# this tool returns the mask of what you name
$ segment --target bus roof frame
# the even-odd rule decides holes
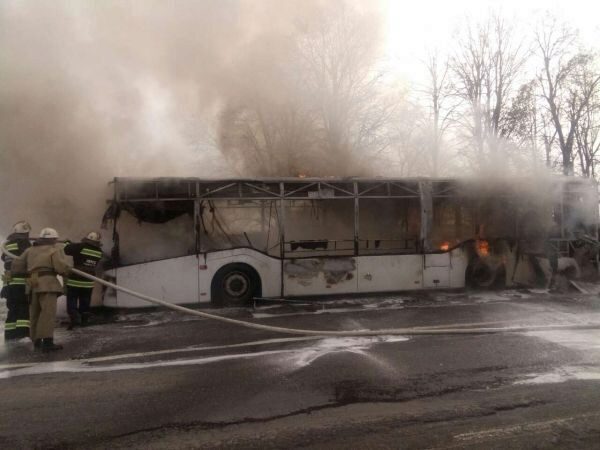
[[[235,178],[213,179],[178,177],[141,178],[125,177],[115,177],[112,182],[114,186],[114,195],[112,202],[183,201],[188,200],[273,200],[281,199],[300,200],[370,198],[421,198],[424,184],[433,198],[463,197],[457,190],[463,187],[480,184],[485,186],[490,184],[490,180],[471,178],[293,178]],[[547,178],[546,180],[557,183],[564,183],[570,193],[583,192],[596,186],[594,180],[572,177],[557,177]],[[505,185],[506,192],[496,194],[496,196],[513,196],[512,188],[519,180],[532,181],[522,178],[503,178],[496,181],[496,186]],[[573,189],[575,187],[583,188],[583,190]]]

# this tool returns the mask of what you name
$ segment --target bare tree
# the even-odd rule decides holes
[[[483,133],[483,122],[484,92],[488,73],[490,73],[489,40],[489,29],[478,25],[474,30],[472,26],[468,26],[464,40],[460,44],[461,50],[451,59],[451,65],[456,82],[456,95],[466,103],[470,109],[471,116],[469,122],[462,122],[463,128],[467,129],[472,138],[478,160],[482,160],[484,150]]]
[[[557,141],[557,130],[553,125],[551,116],[547,109],[542,108],[538,108],[538,116],[540,124],[540,135],[544,148],[545,164],[547,168],[552,169],[559,165],[559,163],[553,155],[553,150]]]
[[[532,162],[536,163],[538,159],[538,140],[539,136],[538,127],[538,114],[536,89],[537,87],[537,80],[532,80],[521,85],[517,93],[512,99],[511,103],[505,114],[505,118],[502,123],[499,130],[500,135],[510,140],[522,150],[526,152],[530,152]]]
[[[597,91],[586,107],[575,134],[577,152],[580,164],[580,169],[583,176],[596,178],[596,166],[600,158],[600,99]]]
[[[431,158],[432,174],[437,177],[439,169],[439,159],[445,133],[452,124],[453,116],[456,107],[456,103],[452,101],[453,88],[450,77],[450,61],[446,58],[441,58],[438,50],[433,50],[424,62],[428,77],[428,83],[423,92],[430,113],[429,122],[429,126],[431,129],[430,149],[429,153]]]
[[[235,166],[237,172],[261,176],[269,176],[278,175],[295,176],[317,169],[318,163],[312,161],[314,157],[313,120],[309,113],[299,103],[289,103],[275,104],[262,99],[255,98],[251,103],[236,105],[230,104],[221,113],[220,122],[221,130],[219,144],[221,150]]]
[[[513,98],[510,105],[507,109],[504,121],[499,131],[501,135],[512,140],[521,145],[531,145],[536,136],[535,130],[536,126],[536,122],[535,118],[536,112],[536,96],[535,92],[536,84],[536,79],[521,85],[517,93]]]
[[[356,158],[372,157],[386,150],[391,142],[389,125],[394,115],[395,106],[393,97],[385,92],[385,76],[376,66],[379,51],[380,37],[378,32],[379,24],[376,17],[359,13],[347,4],[340,7],[328,8],[312,23],[305,27],[306,31],[298,43],[298,52],[303,63],[302,72],[304,88],[313,101],[317,130],[322,150],[337,163],[337,170],[348,174],[355,174],[357,170],[365,170],[356,164]]]
[[[385,75],[376,68],[380,40],[376,31],[378,27],[374,16],[366,15],[345,4],[324,7],[305,23],[299,23],[296,32],[285,38],[290,40],[289,50],[283,55],[274,54],[260,60],[266,64],[259,69],[269,74],[268,82],[257,83],[263,90],[248,86],[243,89],[239,100],[228,104],[221,114],[220,148],[232,162],[241,164],[238,171],[261,175],[292,175],[305,174],[317,176],[338,175],[359,175],[369,173],[371,165],[364,162],[388,149],[392,141],[390,137],[393,130],[390,126],[396,107],[394,97],[385,93]],[[257,61],[249,61],[255,77]]]
[[[462,123],[464,129],[468,131],[478,164],[485,163],[489,152],[498,151],[496,144],[506,128],[503,123],[511,118],[506,116],[516,81],[520,75],[520,70],[527,60],[529,53],[522,40],[517,38],[514,28],[500,15],[494,13],[484,22],[467,26],[464,37],[459,43],[460,50],[451,59],[451,67],[455,81],[456,94],[468,108],[470,121]]]
[[[559,26],[556,19],[547,17],[536,32],[535,39],[538,51],[543,61],[543,68],[538,77],[541,88],[556,135],[562,158],[563,174],[570,175],[574,173],[574,147],[579,128],[592,99],[598,89],[600,81],[600,75],[593,70],[594,58],[589,54],[575,52],[577,34],[565,26]]]

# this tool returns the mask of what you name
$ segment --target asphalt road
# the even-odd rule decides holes
[[[56,337],[66,348],[50,356],[32,352],[29,342],[0,347],[0,448],[420,448],[600,448],[600,330],[575,330],[496,334],[314,339],[269,333],[157,310],[115,316],[87,328],[68,331],[59,327]],[[255,309],[219,310],[220,314],[263,323],[298,328],[349,330],[420,326],[498,326],[600,323],[600,300],[593,296],[508,291],[492,293],[446,293],[337,300],[318,306],[264,304]]]

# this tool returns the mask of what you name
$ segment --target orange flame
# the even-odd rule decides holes
[[[478,240],[476,246],[477,244],[477,251],[480,256],[488,256],[489,254],[489,242],[485,240]]]
[[[450,247],[450,243],[446,241],[441,244],[439,248],[442,251],[448,251]]]
[[[307,175],[303,173],[300,173],[296,176],[299,178],[306,178],[307,176]]]

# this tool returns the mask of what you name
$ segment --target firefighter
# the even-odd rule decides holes
[[[67,310],[70,320],[70,329],[78,325],[84,326],[88,324],[90,315],[89,311],[92,291],[94,286],[94,282],[81,276],[75,274],[71,274],[66,282]],[[100,242],[101,236],[98,232],[92,231],[85,236],[80,243],[69,243],[64,247],[65,254],[73,257],[74,268],[96,276],[96,270],[100,261],[104,256],[102,251]]]
[[[4,263],[5,276],[4,277],[4,290],[8,312],[5,325],[5,341],[14,340],[28,337],[30,333],[29,326],[29,307],[26,294],[26,272],[19,273],[12,269],[12,257],[2,253],[2,259]],[[13,226],[12,231],[4,245],[5,249],[16,256],[20,256],[25,250],[31,246],[29,238],[31,227],[26,221],[19,221]]]
[[[28,276],[27,284],[29,288],[31,301],[30,308],[31,338],[34,343],[34,348],[46,352],[63,349],[61,345],[55,344],[53,338],[57,301],[58,296],[62,294],[63,288],[56,275],[65,276],[71,268],[63,251],[63,244],[57,243],[58,235],[57,231],[51,228],[45,228],[40,231],[39,239],[18,258],[13,261],[12,268],[17,273],[27,272]]]

